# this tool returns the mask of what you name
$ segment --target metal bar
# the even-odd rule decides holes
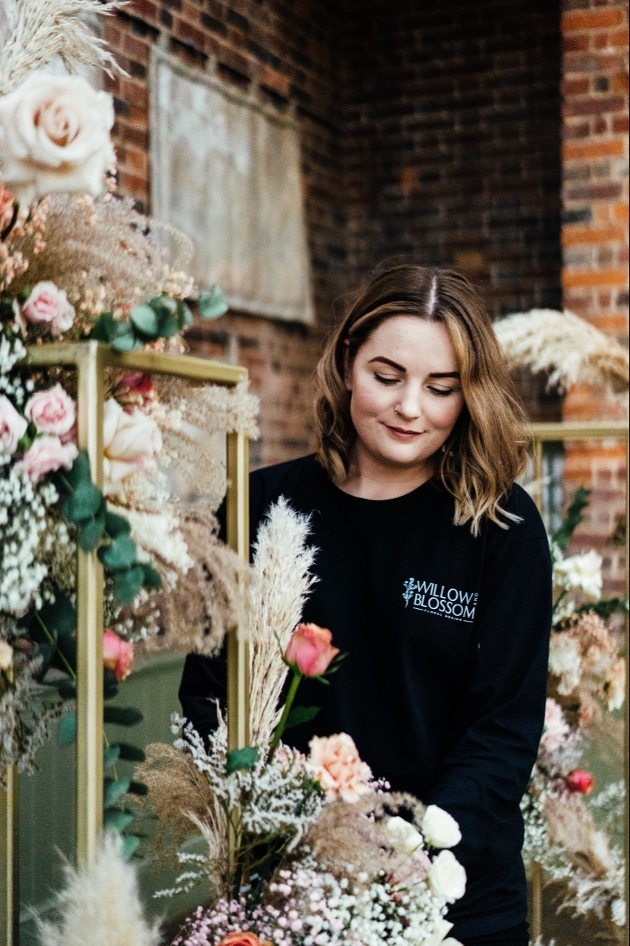
[[[0,787],[0,941],[9,946],[17,946],[19,931],[18,927],[19,917],[19,787],[17,767],[13,765],[7,771],[7,784],[5,792]]]
[[[532,943],[537,943],[542,934],[542,901],[543,879],[543,872],[540,864],[534,864],[531,873],[531,888],[530,923],[530,937]]]
[[[531,425],[534,441],[554,441],[563,442],[575,440],[608,439],[628,439],[628,425],[624,422],[609,422],[605,423],[595,422],[584,423],[580,422],[559,422],[557,423],[535,423]]]
[[[102,830],[103,808],[103,571],[95,552],[87,553],[79,549],[77,559],[77,858],[78,864],[93,864],[98,840]],[[103,429],[104,361],[102,347],[95,343],[83,345],[77,362],[78,404],[78,445],[88,453],[93,481],[101,488],[103,484]]]
[[[542,515],[543,509],[543,442],[535,437],[532,446],[533,478],[533,486],[532,497]]]
[[[227,475],[228,485],[226,497],[227,515],[227,542],[244,560],[249,561],[249,441],[243,433],[228,433],[227,438]],[[228,634],[227,651],[227,701],[228,747],[229,751],[249,745],[250,736],[250,666],[249,644],[240,638],[236,627]]]

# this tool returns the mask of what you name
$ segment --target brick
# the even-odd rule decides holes
[[[589,141],[584,143],[570,142],[566,143],[563,147],[563,156],[566,162],[576,159],[593,159],[616,156],[623,156],[624,152],[624,142],[619,138],[602,141]]]
[[[626,285],[628,280],[628,274],[626,269],[598,270],[592,271],[564,271],[562,277],[562,283],[563,287],[591,287],[608,286],[617,287]]]
[[[624,21],[624,16],[621,9],[610,9],[604,10],[575,11],[564,13],[561,18],[561,28],[563,33],[567,33],[613,27],[622,25]]]
[[[626,235],[627,231],[623,226],[618,225],[605,228],[584,227],[574,226],[564,226],[562,234],[562,245],[567,246],[578,244],[593,244],[593,245],[610,242],[623,241]]]

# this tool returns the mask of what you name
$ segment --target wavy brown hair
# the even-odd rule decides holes
[[[392,266],[378,272],[356,298],[338,327],[330,335],[317,368],[318,390],[316,405],[316,425],[319,442],[317,457],[335,483],[342,483],[348,477],[351,465],[351,451],[357,436],[350,416],[350,393],[344,384],[344,347],[347,340],[350,362],[375,330],[387,319],[397,316],[411,316],[445,325],[456,357],[465,405],[455,426],[439,455],[437,477],[455,500],[454,524],[461,525],[470,522],[473,534],[477,535],[482,520],[485,516],[505,528],[506,520],[518,518],[501,508],[500,499],[524,469],[529,438],[528,422],[483,302],[466,277],[454,270],[405,264]]]

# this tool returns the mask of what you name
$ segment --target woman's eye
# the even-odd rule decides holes
[[[390,377],[382,376],[375,372],[375,379],[381,383],[387,385],[391,385],[397,383],[399,379],[395,377]]]
[[[442,389],[431,387],[429,390],[436,395],[440,397],[447,397],[455,393],[455,389]]]

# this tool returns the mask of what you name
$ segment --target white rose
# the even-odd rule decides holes
[[[115,399],[111,398],[105,402],[104,417],[104,474],[105,480],[104,491],[108,496],[120,492],[121,481],[136,471],[154,469],[156,465],[155,455],[161,450],[162,444],[161,432],[154,419],[136,409],[127,413]]]
[[[602,557],[596,551],[592,550],[586,553],[570,557],[555,563],[553,571],[556,583],[568,589],[575,588],[583,590],[585,594],[594,599],[600,598],[602,589]]]
[[[0,670],[7,670],[11,664],[13,656],[13,648],[6,641],[0,641]]]
[[[414,826],[404,819],[398,816],[394,816],[389,818],[385,824],[385,832],[392,847],[395,851],[405,854],[412,854],[423,847],[423,840],[422,836]]]
[[[31,323],[47,326],[53,332],[59,334],[67,330],[73,325],[75,310],[67,298],[66,292],[60,289],[51,281],[41,281],[35,285],[21,310],[21,314]]]
[[[11,455],[16,451],[19,442],[26,431],[28,424],[24,417],[17,411],[9,399],[4,395],[0,395],[0,453]]]
[[[453,926],[453,924],[445,919],[438,920],[432,932],[425,938],[421,940],[422,946],[443,946],[444,938]]]
[[[550,673],[559,678],[558,692],[563,695],[569,695],[578,685],[582,675],[582,665],[577,643],[574,638],[563,632],[555,632],[551,635],[548,667]]]
[[[457,821],[448,813],[436,805],[428,805],[422,823],[422,831],[428,844],[436,848],[450,848],[458,844],[462,837]]]
[[[104,172],[114,163],[115,156],[110,133],[115,118],[111,94],[95,90],[81,77],[34,73],[12,92],[0,98],[0,166],[4,183],[9,186],[22,203],[49,193],[87,191],[96,197],[102,192]]]
[[[448,850],[442,850],[433,862],[429,874],[429,884],[434,894],[449,903],[453,903],[464,895],[466,885],[466,873],[464,868],[457,860],[452,852]]]

